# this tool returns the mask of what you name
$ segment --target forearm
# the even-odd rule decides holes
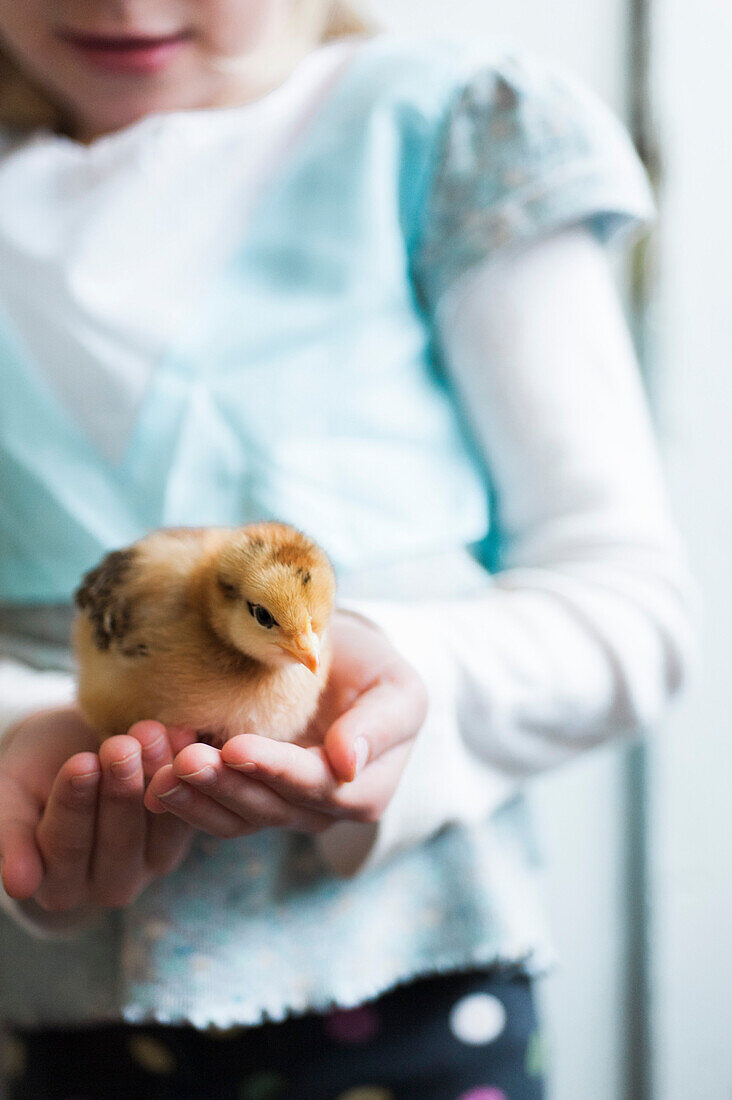
[[[476,716],[464,731],[470,746],[501,768],[519,775],[531,775],[601,741],[653,725],[682,684],[693,659],[695,594],[668,505],[652,428],[635,358],[602,251],[589,235],[578,228],[475,273],[472,283],[444,300],[440,320],[453,379],[495,487],[504,545],[503,565],[486,606],[454,610],[447,629],[468,711]]]
[[[353,605],[383,628],[394,644],[413,662],[427,684],[431,705],[429,722],[444,734],[432,733],[435,742],[490,765],[506,778],[524,779],[552,767],[607,739],[644,730],[656,722],[686,677],[692,644],[682,577],[663,577],[649,562],[647,570],[628,562],[613,568],[604,560],[530,569],[511,569],[500,573],[485,594],[460,600],[428,601],[412,605],[372,601]],[[442,624],[437,638],[434,623]]]

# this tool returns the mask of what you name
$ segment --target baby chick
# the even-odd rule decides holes
[[[260,523],[238,528],[160,529],[127,548],[109,553],[98,566],[86,574],[74,597],[77,608],[72,634],[78,665],[78,700],[87,719],[102,739],[125,732],[139,719],[156,719],[168,726],[193,728],[201,739],[218,746],[237,733],[256,732],[278,740],[295,741],[303,734],[327,679],[331,656],[328,625],[335,597],[334,571],[324,552],[301,532],[280,523]]]

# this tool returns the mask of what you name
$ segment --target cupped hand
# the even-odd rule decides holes
[[[195,827],[219,838],[248,835],[273,825],[315,835],[340,820],[375,823],[381,817],[396,788],[416,736],[424,720],[427,706],[426,690],[418,675],[375,625],[349,612],[336,612],[333,621],[333,663],[317,713],[304,738],[307,747],[273,740],[253,733],[234,736],[219,750],[200,743],[190,743],[151,779],[144,802],[153,813],[167,811]]]
[[[170,815],[163,818],[149,814],[143,804],[145,782],[174,758],[168,731],[157,722],[138,722],[130,734],[110,738],[101,745],[75,706],[36,712],[7,733],[0,747],[0,872],[6,892],[17,900],[33,899],[44,909],[51,911],[120,907],[132,903],[152,880],[170,872],[181,862],[190,845],[192,829]]]

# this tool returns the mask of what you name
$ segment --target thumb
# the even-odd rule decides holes
[[[5,890],[10,897],[16,900],[24,900],[34,895],[40,887],[44,870],[42,860],[36,843],[34,826],[28,821],[16,818],[0,820],[0,876]]]
[[[421,693],[410,682],[380,681],[358,697],[352,707],[339,717],[327,731],[323,743],[331,768],[340,780],[348,782],[354,780],[367,764],[389,750],[415,736],[424,718]]]
[[[35,838],[35,830],[40,818],[40,806],[33,796],[11,777],[4,775],[0,779],[0,878],[8,895],[17,900],[23,900],[33,895],[40,887],[44,871],[42,859]]]

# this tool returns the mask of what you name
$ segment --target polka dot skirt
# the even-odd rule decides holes
[[[210,1032],[181,1027],[119,1025],[76,1030],[18,1031],[4,1037],[4,1060],[9,1100],[225,1100],[539,1100],[542,1096],[542,1054],[529,979],[493,970],[433,977],[409,983],[357,1008],[304,1016],[277,1024]]]

